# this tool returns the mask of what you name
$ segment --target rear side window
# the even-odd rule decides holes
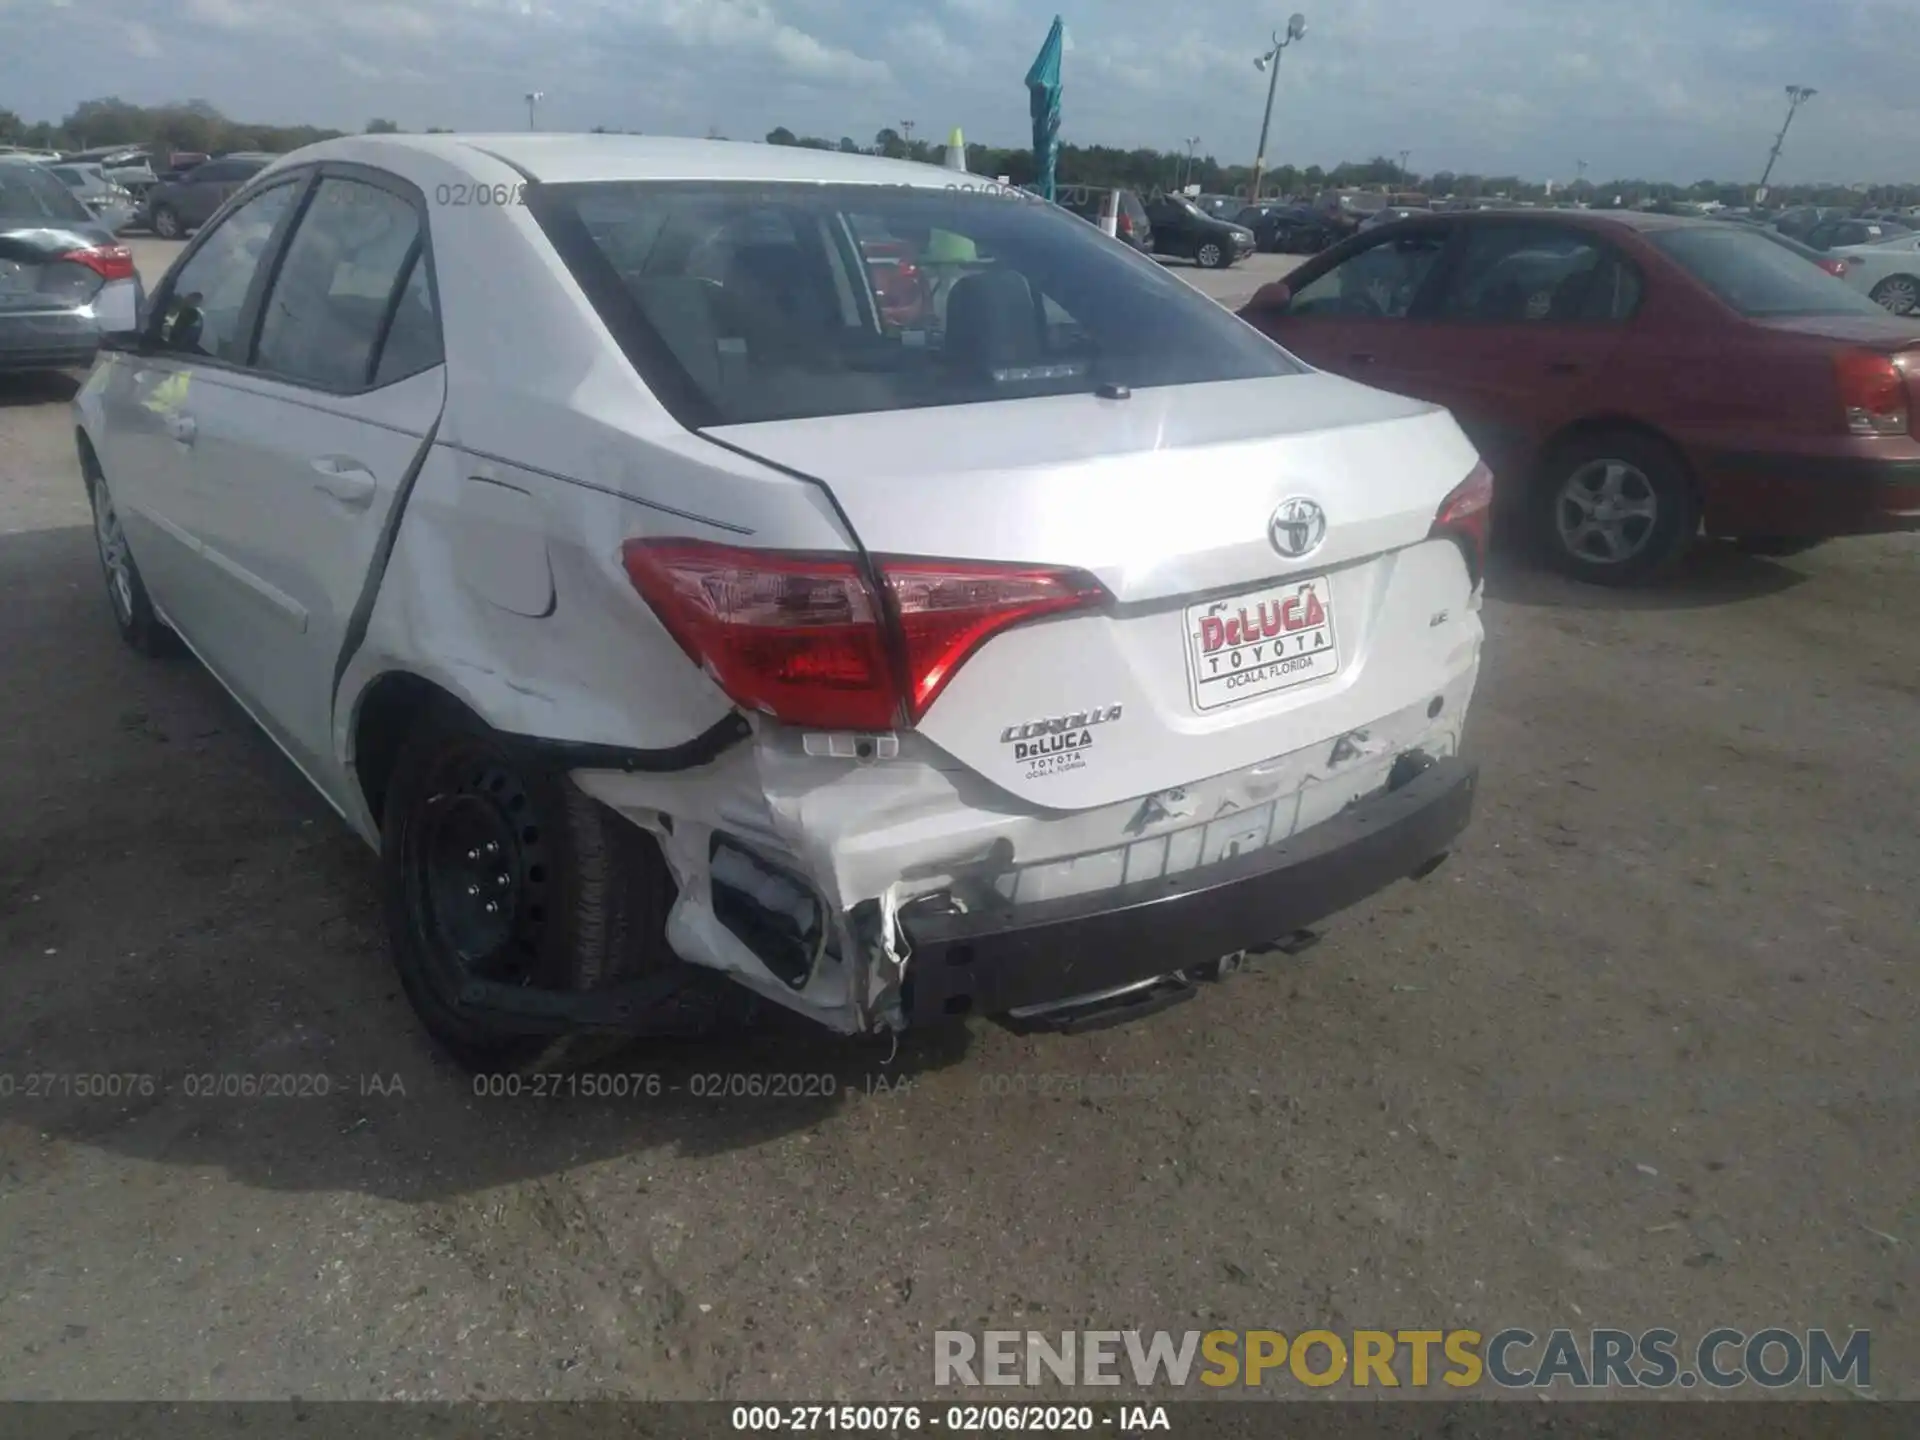
[[[373,383],[377,388],[442,363],[443,351],[440,327],[424,251],[416,246],[406,282],[398,296],[380,349]]]
[[[1690,226],[1648,233],[1647,240],[1738,313],[1754,317],[1842,314],[1887,315],[1885,310],[1838,279],[1758,234],[1728,226]]]
[[[1638,302],[1638,275],[1591,235],[1562,227],[1530,224],[1468,226],[1461,252],[1438,306],[1439,319],[1501,323],[1555,323],[1628,319]]]
[[[1091,392],[1109,384],[1141,388],[1298,373],[1291,358],[1181,280],[1110,242],[1063,210],[1027,196],[888,186],[604,182],[543,187],[529,198],[533,212],[652,388],[690,425],[741,423]]]
[[[385,189],[353,180],[330,177],[319,182],[287,250],[264,306],[256,362],[261,369],[331,390],[357,390],[369,384],[376,345],[386,327],[394,297],[412,263],[419,236],[418,214],[408,201]]]

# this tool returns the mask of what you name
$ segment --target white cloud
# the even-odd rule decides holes
[[[802,133],[863,136],[917,114],[930,132],[958,120],[974,141],[1021,144],[1028,130],[1023,76],[1056,13],[1066,13],[1076,42],[1064,65],[1063,135],[1073,141],[1174,149],[1190,133],[1222,161],[1251,160],[1268,86],[1251,63],[1289,7],[1250,12],[1242,0],[1105,0],[1070,11],[1058,0],[557,0],[187,0],[163,7],[149,0],[0,0],[0,54],[34,54],[37,64],[10,70],[7,104],[30,118],[58,119],[81,100],[114,93],[145,103],[204,94],[236,118],[360,127],[367,115],[480,129],[524,124],[523,91],[546,88],[543,123],[756,135],[782,124]],[[1593,178],[1757,177],[1793,81],[1821,91],[1793,126],[1776,178],[1914,179],[1920,98],[1909,78],[1920,0],[1614,0],[1602,8],[1587,0],[1343,0],[1323,11],[1309,10],[1306,38],[1286,51],[1276,89],[1270,161],[1325,164],[1412,149],[1415,168],[1566,176],[1578,155]]]
[[[164,51],[157,37],[147,25],[133,21],[122,28],[121,39],[126,48],[137,57],[150,60],[161,58]]]
[[[654,19],[674,37],[693,47],[735,47],[757,51],[778,62],[784,71],[808,80],[856,83],[891,83],[892,77],[885,63],[864,58],[850,49],[833,46],[780,19],[772,5],[762,0],[656,0],[652,17],[636,15],[635,20]]]

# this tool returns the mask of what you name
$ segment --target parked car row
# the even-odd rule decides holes
[[[1092,223],[1100,223],[1113,202],[1108,198],[1118,194],[1116,236],[1144,252],[1190,260],[1203,268],[1227,268],[1253,253],[1257,247],[1255,232],[1241,219],[1225,218],[1201,201],[1218,201],[1227,197],[1191,197],[1165,192],[1144,200],[1134,191],[1109,187],[1063,186],[1057,192],[1058,204]]]
[[[1330,217],[1308,206],[1282,202],[1266,202],[1244,207],[1237,213],[1237,223],[1253,231],[1260,251],[1279,253],[1317,253],[1352,232]]]
[[[1805,547],[1829,536],[1920,529],[1920,323],[1895,317],[1816,263],[1798,243],[1744,226],[1623,211],[1462,213],[1407,220],[1349,239],[1257,293],[1242,317],[1314,365],[1449,408],[1496,471],[1500,501],[1564,570],[1606,585],[1638,582],[1670,566],[1702,530],[1774,554]]]
[[[157,235],[166,238],[181,238],[205,223],[224,202],[277,157],[266,153],[236,153],[213,158],[203,157],[186,168],[173,170],[156,182],[146,194],[140,219]]]

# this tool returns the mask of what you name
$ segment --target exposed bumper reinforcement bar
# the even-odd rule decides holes
[[[1470,819],[1478,767],[1454,757],[1435,763],[1397,788],[1373,795],[1284,842],[1184,873],[1091,894],[973,913],[900,914],[911,948],[903,999],[908,1024],[928,1024],[965,1015],[995,1015],[1104,991],[1203,965],[1238,950],[1262,948],[1427,867],[1446,852]]]

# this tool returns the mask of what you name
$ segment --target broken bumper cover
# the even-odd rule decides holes
[[[1356,903],[1444,855],[1470,819],[1478,766],[1449,757],[1393,789],[1374,794],[1285,841],[1186,872],[1093,893],[987,911],[926,913],[923,906],[903,909],[899,918],[910,948],[902,1005],[910,1026],[1044,1005],[1185,970],[1243,949],[1257,949]]]

